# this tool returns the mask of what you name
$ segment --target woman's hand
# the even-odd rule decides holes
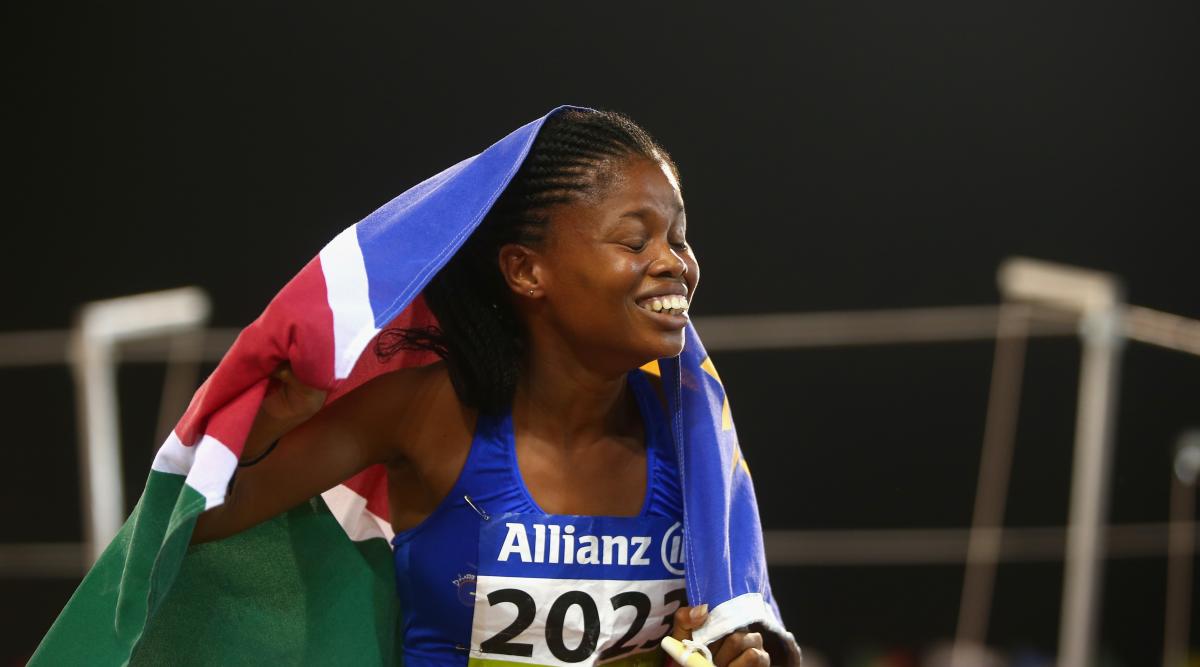
[[[270,376],[270,382],[243,448],[241,461],[256,461],[273,447],[273,443],[314,416],[323,406],[327,396],[327,392],[303,384],[296,377],[288,363],[282,363]]]
[[[707,645],[713,656],[713,663],[718,667],[769,667],[770,658],[767,652],[763,650],[763,639],[761,634],[756,632],[735,632]],[[708,608],[706,604],[695,607],[681,607],[675,612],[671,636],[678,640],[691,639],[693,630],[700,627],[707,620]]]
[[[295,376],[289,364],[283,363],[270,375],[271,381],[259,412],[286,431],[306,421],[320,410],[326,400],[327,392],[303,384]]]

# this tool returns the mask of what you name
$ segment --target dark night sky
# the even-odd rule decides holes
[[[992,303],[1000,259],[1019,254],[1110,271],[1123,276],[1133,303],[1199,319],[1200,122],[1199,10],[1190,4],[872,3],[717,5],[607,2],[586,5],[499,3],[453,7],[301,3],[265,7],[200,3],[6,7],[8,242],[0,277],[14,292],[0,330],[67,327],[78,303],[93,299],[197,283],[212,293],[218,326],[242,326],[334,234],[391,197],[562,102],[626,111],[660,138],[681,165],[691,238],[704,270],[694,315]],[[991,355],[990,344],[964,344],[718,356],[758,488],[767,528],[953,527],[969,522]],[[953,633],[961,569],[934,567],[783,569],[773,574],[786,618],[802,642],[844,660],[853,647],[901,645],[917,648]],[[4,490],[4,540],[71,540],[78,534],[70,386],[64,370],[6,370],[5,414],[17,437]],[[1200,359],[1134,346],[1125,355],[1112,514],[1115,521],[1164,521],[1167,463],[1176,433],[1200,425]],[[1030,351],[1009,516],[1012,525],[1057,525],[1065,520],[1079,345],[1061,340],[1035,342]],[[1126,664],[1148,664],[1161,649],[1163,561],[1119,561],[1110,568],[1102,634],[1106,649]],[[1003,566],[990,638],[1001,647],[1054,648],[1060,564]],[[40,635],[74,583],[0,581],[0,597],[34,600],[18,635]],[[69,519],[51,524],[23,513],[35,488],[26,470],[63,468],[53,510]],[[129,371],[123,401],[154,401],[155,377]],[[150,452],[145,413],[127,407],[127,440]],[[0,658],[28,649],[4,641]]]

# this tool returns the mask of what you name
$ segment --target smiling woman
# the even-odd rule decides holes
[[[347,481],[384,471],[386,495],[352,490],[350,499],[390,530],[404,664],[659,664],[666,658],[659,648],[664,636],[709,641],[718,665],[768,664],[763,636],[740,626],[763,623],[787,665],[799,659],[774,610],[761,556],[761,537],[751,484],[731,462],[740,457],[721,386],[687,318],[700,273],[686,237],[686,214],[677,169],[666,151],[632,120],[616,113],[564,107],[545,117],[523,156],[480,169],[505,174],[482,221],[463,200],[489,185],[453,190],[463,172],[509,145],[507,140],[413,189],[372,216],[335,239],[319,257],[335,329],[348,309],[335,299],[367,261],[376,272],[403,261],[418,223],[380,244],[418,204],[438,213],[422,223],[443,232],[469,218],[463,245],[433,246],[429,254],[445,262],[421,292],[431,317],[397,318],[391,291],[366,327],[377,369],[403,354],[404,369],[370,371],[365,382],[331,400],[325,389],[300,381],[309,371],[283,364],[272,374],[240,449],[167,445],[160,460],[200,460],[212,453],[237,476],[195,475],[207,495],[190,537],[193,546],[224,539],[264,523]],[[747,555],[736,578],[719,572],[706,590],[686,571],[708,552],[690,547],[683,470],[721,486],[694,497],[729,502],[693,510],[727,564],[731,548]],[[310,349],[325,350],[324,341],[293,326],[293,310],[313,303],[303,272],[289,286],[297,300],[276,297],[283,319],[283,342],[258,343],[269,351],[315,339]],[[439,189],[456,219],[428,202]],[[221,382],[211,378],[197,400],[216,395]],[[680,419],[690,400],[690,424],[685,438]],[[693,450],[690,469],[680,460],[685,445]],[[238,342],[256,340],[253,327]],[[664,362],[676,375],[658,375]],[[374,299],[363,277],[361,294]],[[380,333],[373,321],[394,324]],[[227,360],[221,369],[247,367]]]
[[[200,516],[193,540],[199,542],[232,534],[267,519],[377,462],[386,465],[403,626],[403,652],[408,666],[518,656],[544,664],[621,657],[662,660],[655,649],[667,628],[648,619],[669,618],[683,607],[683,580],[669,560],[610,558],[614,543],[644,545],[682,520],[682,497],[660,388],[640,366],[680,354],[700,267],[685,238],[686,218],[675,164],[644,130],[620,114],[569,110],[547,120],[523,165],[472,237],[423,292],[438,325],[387,331],[375,350],[384,358],[403,349],[432,350],[442,361],[380,376],[312,417],[317,401],[278,400],[313,393],[289,375],[266,399],[242,460],[282,438],[278,451],[240,473],[226,503]],[[496,529],[525,537],[527,523],[539,564],[511,557],[514,544],[486,554]],[[757,633],[739,633],[733,641],[747,665],[765,659]],[[635,606],[635,618],[594,610],[611,599]],[[583,586],[587,594],[567,599],[559,594]],[[544,555],[547,529],[552,552]]]

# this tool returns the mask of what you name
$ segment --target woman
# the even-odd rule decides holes
[[[654,377],[637,369],[649,362],[679,355],[699,275],[698,263],[686,241],[686,217],[675,164],[647,133],[627,118],[616,113],[567,110],[547,119],[522,166],[475,233],[423,292],[439,327],[384,332],[376,348],[383,357],[405,348],[435,351],[442,361],[379,376],[319,412],[326,396],[280,369],[252,429],[226,503],[199,516],[192,542],[221,539],[285,511],[375,463],[386,464],[399,589],[404,613],[405,664],[465,664],[471,646],[483,646],[479,657],[552,655],[563,662],[641,655],[653,644],[655,614],[674,609],[671,633],[682,639],[705,620],[706,608],[681,606],[682,597],[651,586],[598,576],[588,586],[578,583],[585,565],[634,567],[639,529],[680,520],[682,504],[661,391]],[[770,664],[759,633],[738,632],[711,647],[718,665]],[[504,569],[489,572],[478,544],[497,539],[499,569],[520,559],[541,565],[539,590],[503,588]],[[557,630],[527,633],[529,612]],[[570,586],[588,588],[587,599],[554,595]],[[611,613],[592,610],[613,591]],[[643,622],[634,633],[624,604]],[[543,545],[545,529],[554,539],[548,555]],[[586,551],[588,538],[606,551]],[[582,524],[572,517],[605,517]],[[544,597],[551,610],[535,610]]]

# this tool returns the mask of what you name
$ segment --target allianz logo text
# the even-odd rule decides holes
[[[544,563],[555,564],[645,566],[652,564],[647,554],[653,544],[652,536],[641,536],[576,534],[576,526],[569,524],[565,525],[536,523],[528,525],[518,522],[506,522],[507,533],[497,556],[497,561],[506,562],[512,557],[526,563]],[[671,573],[682,575],[684,560],[681,524],[677,522],[666,531],[661,540],[660,557],[665,568]]]

